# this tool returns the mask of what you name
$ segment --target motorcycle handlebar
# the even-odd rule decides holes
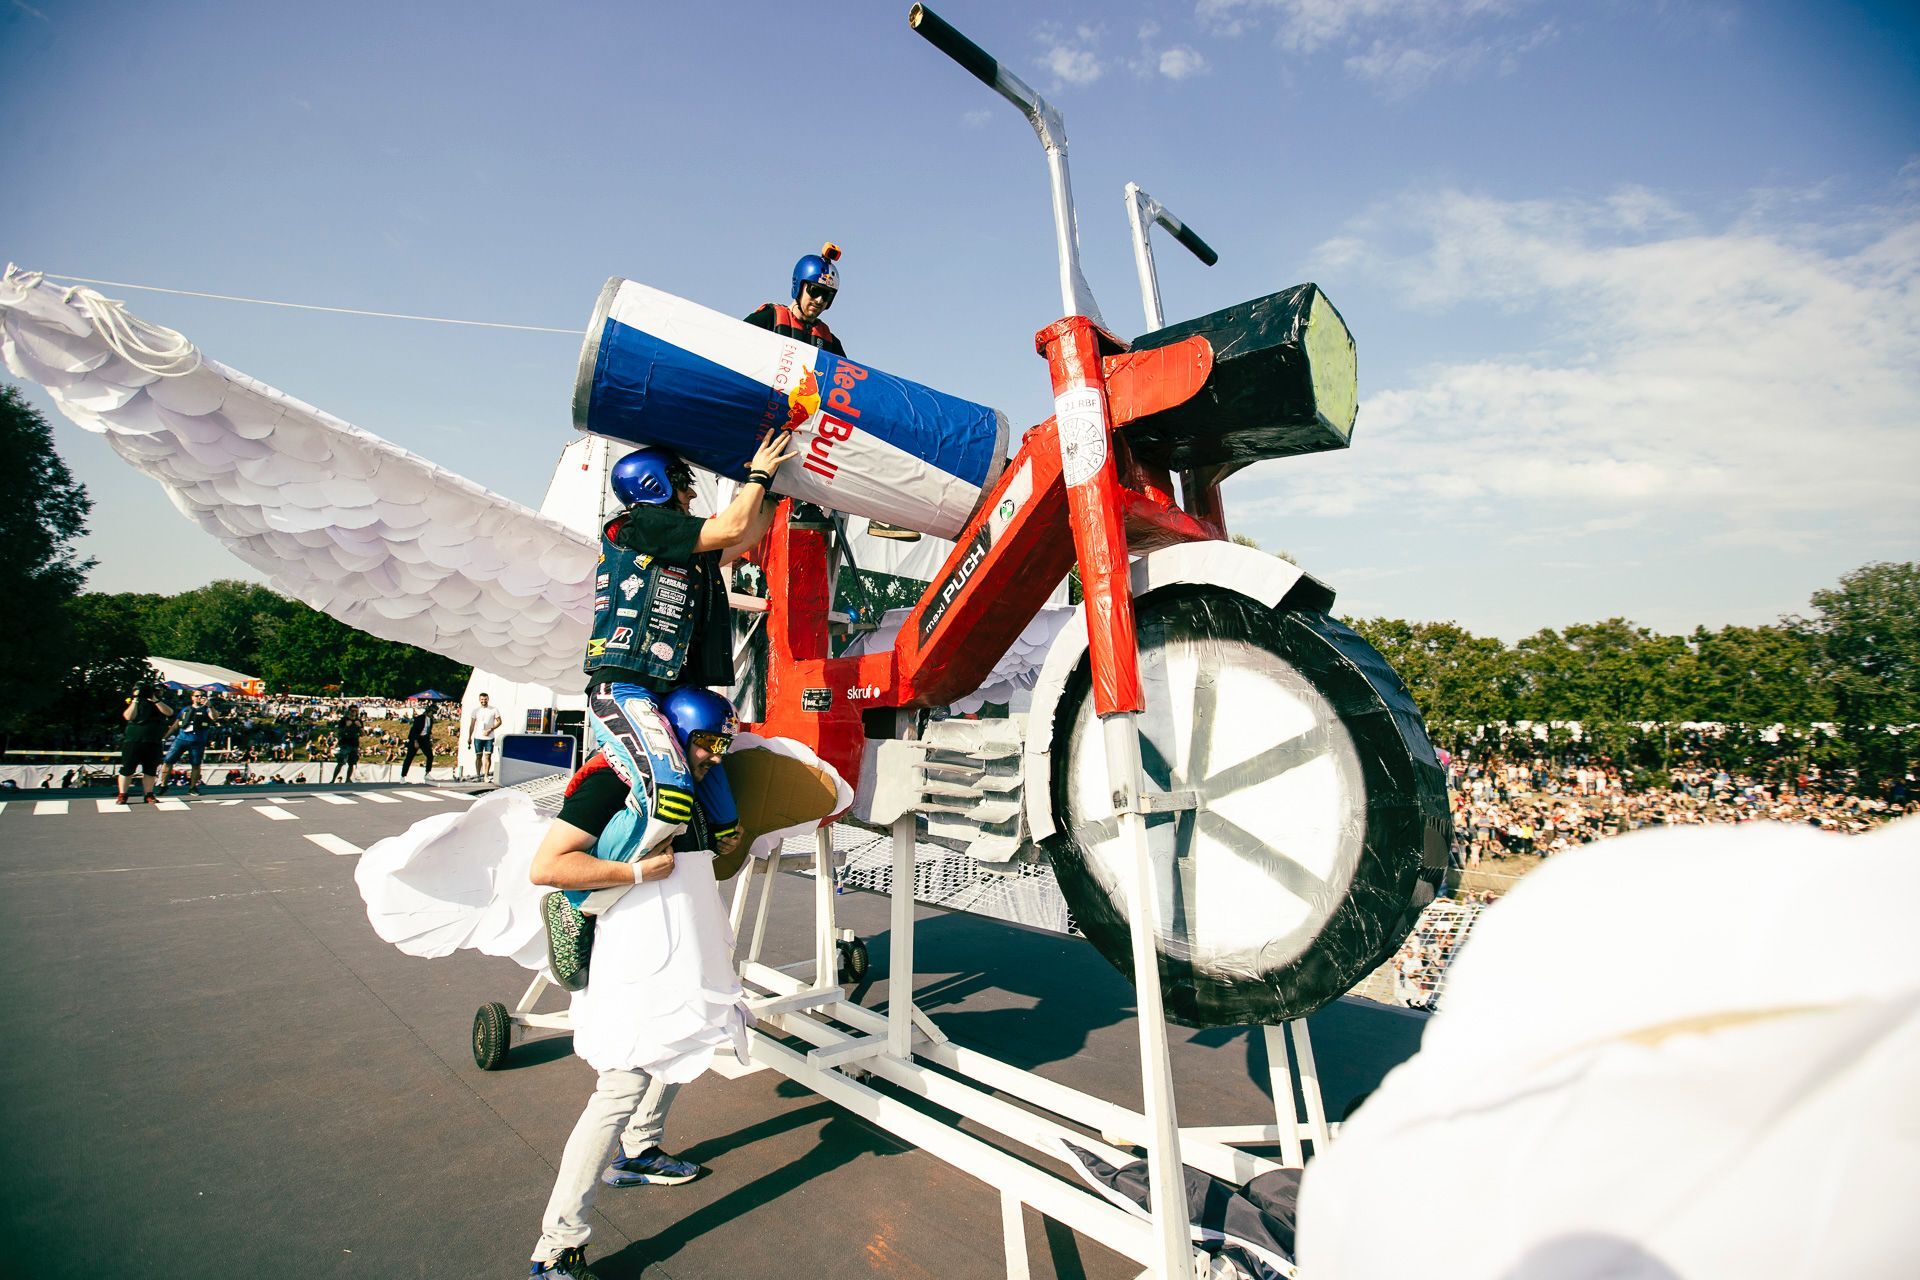
[[[1002,83],[998,61],[925,5],[915,3],[907,16],[910,27],[966,70],[987,85],[999,89]]]
[[[1218,254],[1203,240],[1183,223],[1172,229],[1175,239],[1187,248],[1207,266],[1217,265]]]

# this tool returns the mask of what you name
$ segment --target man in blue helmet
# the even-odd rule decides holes
[[[820,317],[832,305],[841,283],[837,264],[843,252],[838,245],[828,241],[817,254],[808,254],[796,261],[791,280],[791,305],[765,303],[745,318],[747,323],[811,344],[845,359],[844,347]],[[828,516],[819,506],[794,500],[790,520],[796,527],[824,529],[832,526]],[[918,540],[919,532],[875,521],[869,523],[868,533],[877,536],[909,541]]]
[[[613,467],[612,488],[628,507],[603,526],[600,562],[596,569],[593,624],[584,661],[591,746],[603,752],[611,769],[630,789],[625,801],[646,827],[634,848],[651,848],[681,831],[692,817],[696,781],[662,713],[660,699],[678,688],[732,683],[733,657],[726,588],[719,566],[763,538],[775,507],[768,499],[772,476],[794,453],[790,433],[769,433],[759,444],[746,479],[724,510],[705,519],[692,515],[693,475],[683,459],[651,447],[625,456]],[[592,917],[618,897],[618,888],[596,892],[573,890],[548,895],[543,903],[553,977],[569,991],[584,985]],[[736,815],[723,770],[713,770],[699,788],[722,851],[731,851]]]
[[[842,254],[839,246],[829,242],[816,254],[809,254],[799,258],[792,275],[791,306],[767,302],[746,317],[747,323],[809,343],[844,358],[845,353],[839,341],[820,317],[831,306],[840,285],[837,263]]]
[[[661,1146],[667,1113],[679,1086],[660,1080],[638,1065],[600,1069],[595,1090],[568,1140],[532,1259],[531,1275],[591,1280],[583,1250],[591,1232],[588,1217],[597,1186],[679,1185],[699,1176],[699,1166],[666,1153]],[[533,881],[573,892],[600,892],[668,878],[674,872],[676,857],[710,855],[716,847],[702,800],[694,801],[688,824],[676,835],[652,844],[643,843],[652,829],[626,802],[631,790],[609,765],[607,753],[596,753],[571,780],[563,803],[530,866]],[[710,689],[688,687],[666,694],[660,707],[693,779],[715,777],[737,725],[732,704]]]

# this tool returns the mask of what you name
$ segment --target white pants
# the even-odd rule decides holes
[[[566,1143],[555,1186],[543,1218],[543,1233],[531,1257],[537,1261],[550,1260],[566,1248],[585,1244],[591,1235],[588,1216],[603,1171],[611,1161],[617,1140],[623,1156],[637,1156],[660,1144],[668,1110],[680,1086],[657,1081],[640,1070],[610,1069],[600,1071],[595,1090]]]

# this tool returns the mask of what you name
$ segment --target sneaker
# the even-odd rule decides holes
[[[636,1157],[623,1157],[614,1161],[602,1175],[601,1182],[612,1187],[629,1187],[643,1185],[680,1185],[695,1179],[701,1172],[700,1166],[668,1154],[656,1146]]]
[[[922,536],[919,531],[883,522],[869,520],[867,535],[879,538],[911,542],[919,540]]]
[[[202,793],[201,788],[196,785],[189,787],[187,794],[192,797],[199,797]]]
[[[587,985],[587,969],[592,947],[593,921],[572,904],[561,891],[553,891],[543,899],[543,911],[549,951],[549,967],[556,982],[565,990],[576,993]]]
[[[597,1275],[586,1266],[584,1246],[575,1246],[563,1250],[556,1258],[543,1262],[537,1260],[531,1263],[529,1277],[567,1277],[573,1280],[597,1280]]]
[[[158,804],[159,801],[155,794],[149,793],[144,796],[144,803],[149,804]]]
[[[128,796],[123,793],[117,795],[114,803],[120,806],[124,806],[129,803]]]

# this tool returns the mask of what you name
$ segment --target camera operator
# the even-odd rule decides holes
[[[159,688],[150,681],[141,683],[129,696],[121,717],[125,723],[117,787],[116,805],[128,804],[128,781],[139,770],[145,803],[157,803],[154,793],[162,742],[168,723],[174,715],[174,707],[163,700]]]

